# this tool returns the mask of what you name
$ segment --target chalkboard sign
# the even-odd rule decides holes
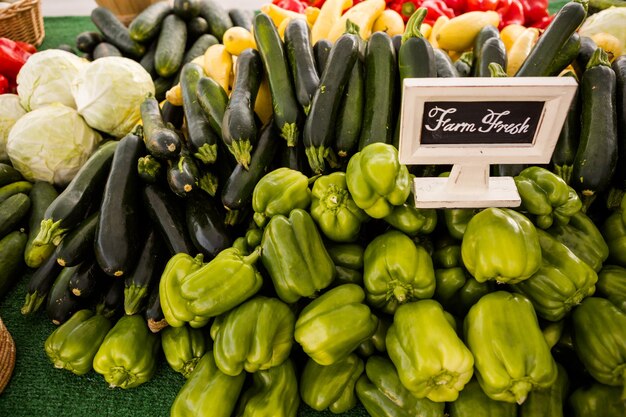
[[[532,144],[544,110],[544,101],[473,101],[469,102],[435,101],[426,101],[424,105],[424,114],[421,133],[421,143],[430,145],[437,144]]]

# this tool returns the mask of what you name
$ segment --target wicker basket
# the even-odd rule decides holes
[[[123,24],[128,25],[133,19],[133,18],[147,7],[154,3],[166,0],[96,0],[96,2],[99,6],[106,7],[114,13]]]
[[[45,36],[43,19],[40,0],[21,0],[4,9],[0,9],[0,37],[5,37],[14,40],[26,42],[39,46],[42,42]]]

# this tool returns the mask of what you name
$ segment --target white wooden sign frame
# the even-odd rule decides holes
[[[549,162],[578,84],[572,77],[529,77],[473,78],[414,78],[404,79],[399,148],[400,162],[407,165],[434,164],[454,164],[450,178],[416,178],[414,185],[415,202],[417,207],[429,208],[450,207],[514,207],[521,203],[512,177],[489,177],[489,164],[545,164]],[[485,102],[489,101],[506,102],[537,101],[545,103],[533,141],[529,144],[507,143],[461,144],[421,144],[421,134],[425,103],[434,101],[465,102]],[[493,137],[496,142],[501,138]]]

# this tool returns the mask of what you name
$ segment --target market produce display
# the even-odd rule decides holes
[[[297,416],[305,406],[318,412],[341,414],[360,409],[372,416],[424,416],[531,415],[614,416],[626,414],[626,55],[616,27],[582,32],[592,16],[618,11],[612,7],[591,15],[587,0],[570,1],[551,17],[544,3],[522,0],[486,2],[327,0],[311,4],[283,0],[264,5],[258,14],[227,10],[213,0],[179,0],[152,4],[125,27],[109,9],[97,7],[91,17],[98,31],[80,33],[74,47],[26,53],[14,76],[14,94],[0,94],[0,298],[21,279],[27,280],[21,314],[50,320],[56,326],[41,348],[57,371],[94,376],[113,389],[129,390],[148,385],[161,366],[170,367],[182,381],[168,412],[173,416]],[[399,116],[404,78],[568,75],[580,82],[550,165],[496,165],[491,175],[512,175],[523,203],[518,208],[415,208],[411,187],[413,177],[447,175],[451,166],[405,166],[398,159]],[[0,388],[7,372],[0,365]]]

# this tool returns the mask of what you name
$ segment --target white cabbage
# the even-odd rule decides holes
[[[17,76],[17,91],[22,105],[28,112],[45,105],[58,102],[75,109],[74,99],[71,93],[71,84],[81,68],[87,66],[89,62],[69,52],[57,49],[50,49],[33,54],[24,64]]]
[[[75,109],[58,103],[41,107],[26,114],[19,119],[10,131],[6,147],[8,155],[14,167],[29,181],[46,181],[61,186],[67,185],[90,156],[95,150],[101,139],[100,134],[89,127]]]
[[[8,156],[6,152],[6,143],[8,138],[9,132],[17,120],[25,114],[26,112],[20,104],[19,96],[15,94],[2,94],[0,97],[0,161],[8,161]]]
[[[610,7],[588,17],[579,29],[579,35],[591,37],[591,36],[600,33],[608,33],[614,36],[620,41],[622,49],[626,48],[626,7]]]
[[[155,89],[151,76],[138,62],[122,57],[104,57],[96,60],[82,69],[72,84],[72,92],[79,112],[91,127],[119,138],[129,133],[140,120],[140,105],[148,94],[154,95]]]

